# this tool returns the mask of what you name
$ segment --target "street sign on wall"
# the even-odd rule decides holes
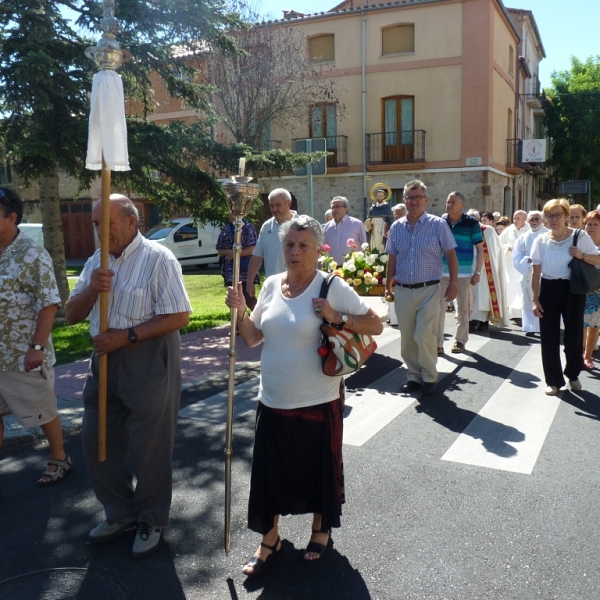
[[[558,182],[558,189],[560,194],[570,195],[571,194],[585,194],[589,193],[590,189],[590,180],[577,180],[579,181],[574,181]]]
[[[546,160],[546,139],[528,139],[522,141],[522,162],[526,163],[545,162]]]

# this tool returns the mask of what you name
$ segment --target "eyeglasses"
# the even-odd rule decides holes
[[[561,213],[557,213],[551,214],[546,215],[546,219],[554,219],[565,218],[566,216],[562,211]]]
[[[404,196],[404,199],[407,201],[415,201],[415,202],[426,198],[426,196],[422,195],[416,195],[414,196]]]

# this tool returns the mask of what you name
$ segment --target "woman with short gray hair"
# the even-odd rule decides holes
[[[317,269],[323,236],[319,223],[311,217],[301,216],[283,224],[281,232],[286,271],[266,278],[253,313],[249,316],[240,284],[237,290],[228,287],[226,305],[238,309],[238,330],[248,348],[263,343],[248,514],[248,528],[262,535],[261,543],[252,557],[244,564],[243,573],[249,576],[261,572],[271,556],[281,551],[282,545],[278,532],[279,515],[313,513],[312,533],[304,555],[306,561],[319,560],[329,544],[331,528],[339,527],[344,494],[342,463],[342,436],[344,397],[343,378],[324,376],[319,352],[321,317],[360,334],[380,334],[383,328],[379,318],[342,278],[333,277],[327,298],[320,298],[321,287],[326,275]]]

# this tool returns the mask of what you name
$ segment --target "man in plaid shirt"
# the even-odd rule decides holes
[[[448,265],[450,281],[443,298],[448,302],[457,296],[458,265],[455,248],[457,244],[448,226],[441,218],[428,214],[425,210],[428,201],[426,185],[418,179],[407,183],[404,188],[404,197],[407,208],[407,215],[391,225],[386,250],[389,255],[386,282],[386,292],[391,295],[394,281],[396,285],[394,296],[395,306],[401,337],[401,354],[408,370],[407,383],[400,388],[404,392],[414,392],[422,389],[424,395],[435,394],[437,379],[437,329],[440,316],[440,282],[442,275],[442,255],[445,254]]]

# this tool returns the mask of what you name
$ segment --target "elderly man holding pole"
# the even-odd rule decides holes
[[[191,308],[183,282],[180,264],[168,249],[148,241],[137,231],[138,213],[130,198],[113,193],[110,197],[110,222],[105,224],[99,201],[93,206],[92,217],[99,236],[102,228],[109,226],[109,269],[100,268],[100,250],[88,260],[66,305],[66,319],[72,325],[89,317],[94,349],[84,391],[83,446],[95,494],[104,507],[107,519],[92,529],[87,540],[91,543],[100,543],[114,539],[128,529],[137,528],[133,549],[133,557],[143,557],[154,551],[168,522],[172,491],[172,457],[181,386],[179,329],[187,325]],[[107,407],[107,460],[101,463],[97,456],[99,383],[98,359],[105,354],[108,358]],[[99,334],[99,294],[108,292],[108,330]]]

